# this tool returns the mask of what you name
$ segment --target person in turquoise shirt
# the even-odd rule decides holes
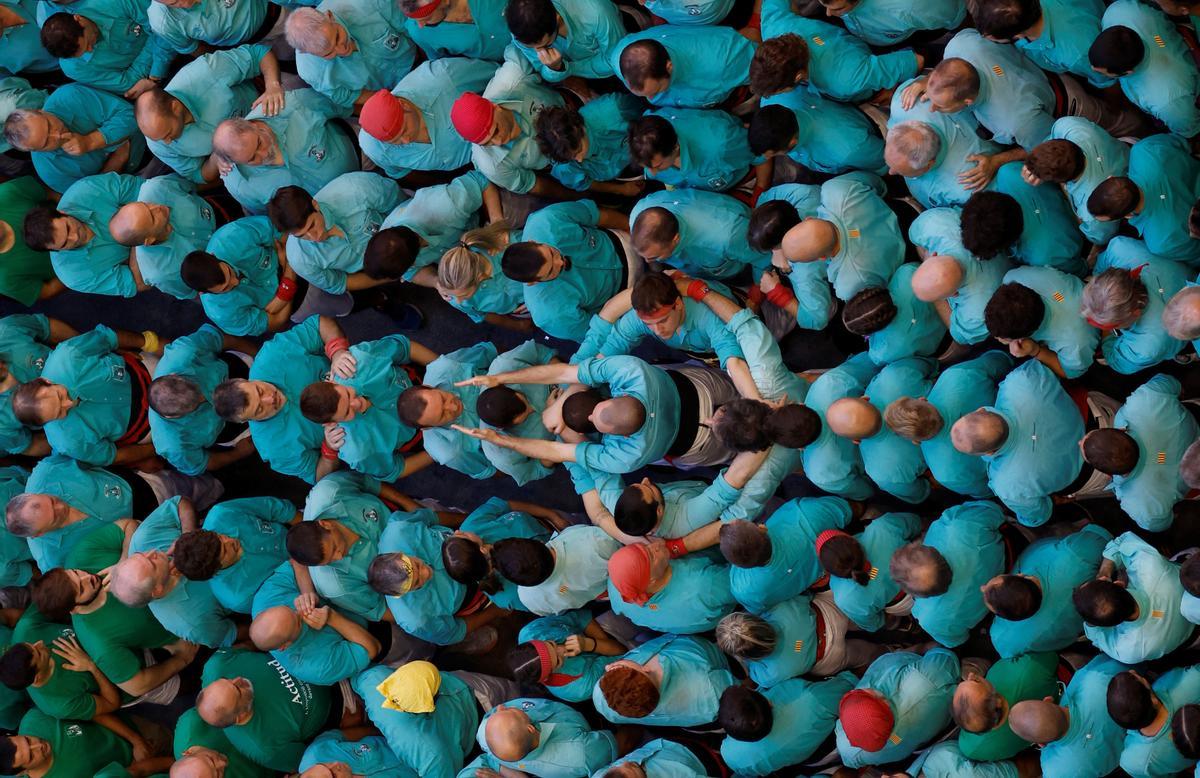
[[[1118,0],[1104,11],[1101,25],[1102,31],[1089,50],[1091,66],[1104,77],[1118,79],[1122,90],[1131,102],[1167,126],[1171,132],[1183,138],[1189,138],[1200,132],[1200,112],[1195,103],[1200,94],[1200,73],[1191,65],[1188,45],[1171,20],[1158,9],[1132,0]]]
[[[55,344],[78,333],[64,323],[41,314],[15,314],[0,318],[0,372],[4,377],[0,380],[0,448],[10,454],[34,454],[47,448],[43,434],[27,427],[17,420],[12,408],[11,397],[16,387],[40,377],[47,358]]]
[[[914,33],[956,29],[962,22],[966,15],[965,3],[960,0],[942,0],[916,6],[902,0],[822,0],[826,15],[840,19],[848,31],[873,46],[886,48],[905,41]]]
[[[889,566],[892,577],[900,587],[914,597],[912,616],[925,631],[941,645],[953,648],[967,641],[971,629],[987,615],[982,592],[983,585],[1006,568],[1006,545],[999,530],[1005,521],[1004,512],[993,502],[975,501],[950,508],[931,524],[922,539],[901,548],[893,556]]]
[[[669,191],[657,192],[640,199],[630,213],[633,244],[639,254],[649,261],[657,261],[675,268],[690,276],[710,280],[726,280],[743,273],[749,266],[760,273],[769,266],[770,252],[752,249],[745,238],[750,228],[751,210],[736,197],[697,189],[676,189]]]
[[[1083,285],[1079,278],[1049,267],[1017,266],[1004,275],[1003,282],[984,308],[984,322],[989,332],[1017,358],[1032,356],[1059,376],[1068,379],[1078,378],[1092,366],[1099,343],[1100,332],[1080,315]]]
[[[285,26],[288,43],[296,48],[296,70],[302,79],[341,108],[348,110],[359,108],[375,91],[394,85],[397,75],[409,73],[414,63],[415,49],[405,30],[407,20],[396,3],[379,0],[356,2],[349,0],[324,0],[315,9],[299,8],[288,15]]]
[[[402,0],[399,10],[406,16],[405,29],[409,37],[425,54],[429,60],[459,57],[467,57],[496,62],[503,61],[505,49],[511,41],[503,15],[504,3],[497,0]]]
[[[1022,163],[1011,162],[1000,167],[992,184],[994,192],[1013,198],[1020,207],[1022,228],[1020,235],[1012,247],[1013,256],[1018,262],[1033,266],[1046,266],[1081,277],[1087,273],[1087,266],[1082,257],[1084,240],[1071,207],[1061,190],[1052,186],[1032,186],[1024,179]],[[975,198],[987,199],[988,195],[974,195],[964,207],[965,231],[978,225],[978,212],[972,213]],[[974,240],[977,236],[969,234],[968,239]]]
[[[1019,367],[1000,382],[994,404],[965,415],[951,426],[951,442],[962,453],[980,456],[987,465],[989,487],[999,500],[1015,514],[1019,522],[1027,526],[1040,526],[1050,518],[1053,508],[1052,495],[1070,486],[1080,474],[1083,464],[1079,443],[1086,431],[1079,409],[1051,371],[1039,362],[1029,361]]]
[[[601,0],[519,0],[509,4],[505,10],[505,19],[513,37],[513,47],[546,82],[560,82],[573,76],[588,79],[601,79],[615,75],[609,59],[625,32],[622,16],[614,5]]]
[[[676,742],[660,738],[651,741],[632,751],[606,767],[592,774],[591,778],[602,778],[611,774],[612,770],[624,770],[626,765],[636,766],[643,774],[657,778],[699,778],[706,775],[708,769],[692,750]]]
[[[704,632],[714,629],[722,618],[737,606],[730,589],[728,566],[705,555],[691,555],[672,560],[665,542],[654,538],[645,544],[634,544],[622,547],[608,561],[609,578],[608,597],[614,613],[629,619],[638,626],[664,633],[689,634]]]
[[[829,585],[836,606],[856,625],[869,633],[883,629],[888,615],[906,615],[911,608],[911,599],[892,579],[889,565],[884,564],[902,546],[919,538],[922,531],[922,522],[915,514],[890,512],[872,519],[864,531],[852,537],[838,530],[824,537],[818,545],[817,555],[822,567],[830,574]]]
[[[767,190],[760,196],[757,208],[752,212],[747,244],[752,248],[773,252],[782,252],[782,241],[788,231],[803,220],[816,216],[820,203],[821,188],[816,185],[794,184],[782,184]],[[822,330],[829,322],[835,309],[831,288],[827,279],[828,261],[792,262],[781,256],[783,263],[773,265],[778,272],[786,274],[795,302],[789,301],[783,307],[790,313],[794,304],[797,324],[801,329]],[[760,288],[768,294],[773,290],[774,274],[760,276]]]
[[[400,179],[415,171],[453,171],[471,164],[472,146],[456,132],[449,118],[452,104],[464,92],[482,93],[496,71],[496,64],[490,61],[453,57],[423,63],[399,80],[388,96],[378,93],[364,104],[362,119],[363,127],[357,135],[364,155],[375,162],[389,177]]]
[[[1076,641],[1083,632],[1083,621],[1072,603],[1072,591],[1079,585],[1094,578],[1102,560],[1101,554],[1113,535],[1099,525],[1089,524],[1079,531],[1061,538],[1046,538],[1033,542],[1018,557],[1010,573],[995,577],[984,584],[984,605],[996,615],[989,632],[990,641],[1001,657],[1011,657],[1035,651],[1060,651]]]
[[[632,94],[645,98],[654,107],[709,108],[724,103],[739,89],[747,85],[750,64],[756,44],[730,27],[673,26],[668,23],[624,36],[611,51],[610,64],[614,73]]]
[[[277,108],[283,105],[283,93],[279,81],[278,63],[269,47],[260,43],[202,55],[182,67],[164,87],[149,90],[136,100],[137,122],[153,155],[180,175],[198,185],[217,181],[219,170],[212,146],[213,134],[218,124],[227,119],[243,117],[260,102],[278,100]],[[252,79],[262,75],[267,86],[261,98]]]
[[[734,0],[645,0],[641,5],[659,18],[672,25],[711,25],[719,23],[728,15],[735,5]]]
[[[75,182],[87,176],[109,171],[135,173],[141,166],[146,149],[145,138],[138,132],[131,105],[116,96],[81,84],[68,84],[52,92],[40,109],[13,111],[4,123],[5,136],[14,148],[31,153],[34,168],[39,178],[52,190],[63,193]]]
[[[719,648],[740,663],[748,676],[761,689],[771,688],[791,678],[806,674],[823,677],[840,670],[849,663],[844,638],[847,621],[832,605],[831,598],[826,594],[816,600],[808,595],[799,595],[772,606],[755,615],[737,611],[725,617],[716,627],[716,641]],[[827,641],[831,635],[835,638],[827,645]]]
[[[911,278],[912,291],[919,299],[932,302],[944,300],[950,310],[949,331],[954,342],[973,346],[989,337],[984,314],[987,303],[1003,282],[1004,276],[1013,266],[1005,252],[985,260],[972,253],[963,245],[961,229],[961,209],[940,207],[923,211],[909,227],[909,239],[923,256],[923,261]]]
[[[162,175],[148,180],[139,187],[138,200],[121,207],[110,222],[109,230],[118,243],[133,247],[134,256],[142,281],[177,299],[189,300],[195,298],[196,292],[185,283],[181,276],[181,268],[186,254],[206,246],[223,214],[218,214],[210,203],[196,193],[194,184],[173,175]]]
[[[44,20],[40,19],[43,41],[55,40],[57,44],[48,48],[49,53],[59,57],[60,68],[71,80],[130,98],[136,97],[142,92],[153,87],[155,79],[162,79],[169,71],[174,54],[167,42],[149,29],[147,7],[136,0],[121,0],[113,3],[87,3],[82,6],[70,3],[68,11],[58,10]]]
[[[40,89],[36,89],[24,78],[0,74],[0,120],[6,119],[14,111],[20,109],[36,110],[41,108],[48,96],[48,92]],[[7,151],[12,148],[0,134],[0,151]]]
[[[255,38],[267,19],[268,0],[254,0],[249,2],[227,4],[223,2],[199,2],[188,7],[160,2],[152,2],[147,12],[152,30],[180,54],[191,54],[201,47],[232,48]]]
[[[1183,755],[1172,739],[1172,719],[1180,708],[1200,697],[1200,665],[1170,669],[1152,682],[1139,671],[1127,671],[1144,690],[1152,719],[1142,727],[1130,727],[1125,737],[1120,759],[1121,768],[1134,778],[1151,778],[1182,773],[1192,767],[1194,760]],[[1128,699],[1124,701],[1136,705],[1144,700]],[[1109,705],[1111,716],[1112,708],[1111,701]]]
[[[754,156],[750,149],[746,130],[740,121],[726,112],[713,109],[666,108],[647,112],[630,126],[630,150],[634,164],[642,167],[647,178],[661,183],[670,190],[691,188],[718,191],[730,190],[746,180],[754,163]]]
[[[839,718],[835,730],[838,753],[847,767],[859,767],[903,760],[927,743],[950,723],[950,705],[960,674],[959,659],[948,650],[939,647],[928,650],[923,656],[903,651],[891,652],[876,659],[867,670],[853,692],[848,693],[839,704]],[[853,726],[854,736],[847,735],[847,701],[864,699],[870,694],[870,703],[874,709],[885,705],[890,711],[891,729],[883,737],[883,745],[871,750],[853,744],[860,741],[859,732],[863,725]]]
[[[341,731],[332,730],[319,734],[306,749],[298,768],[302,778],[313,778],[326,774],[319,768],[323,768],[332,776],[342,766],[349,769],[351,775],[367,778],[418,778],[417,774],[404,764],[393,754],[384,738],[378,735],[369,735],[355,740],[347,738]]]
[[[196,290],[207,317],[223,331],[235,336],[253,336],[283,329],[297,301],[280,299],[280,255],[286,256],[284,238],[274,229],[266,215],[241,218],[219,228],[214,232],[203,253],[214,259],[222,278],[221,285]],[[189,265],[197,260],[190,254],[184,261]],[[294,284],[294,270],[287,274]],[[190,276],[185,274],[185,284]]]
[[[554,435],[544,426],[543,414],[548,404],[551,387],[540,384],[522,384],[515,387],[495,388],[485,397],[483,392],[475,404],[482,425],[504,430],[509,434],[525,438],[554,439]],[[540,461],[484,440],[481,444],[482,452],[498,471],[508,474],[519,486],[551,475],[552,470]],[[530,340],[496,357],[488,368],[489,375],[512,371],[536,365],[548,364],[560,360],[554,349]],[[526,409],[514,416],[497,416],[505,399],[520,401]],[[513,392],[517,397],[512,397],[508,392]]]
[[[850,499],[863,500],[875,493],[873,485],[866,475],[861,455],[852,442],[833,433],[827,423],[823,423],[819,437],[803,449],[803,465],[806,476],[820,489]],[[844,363],[825,372],[810,386],[805,404],[824,419],[829,407],[837,400],[847,397],[861,397],[867,385],[879,370],[868,354],[862,353],[847,359]]]
[[[26,539],[6,531],[0,534],[0,559],[4,566],[0,574],[0,587],[25,586],[31,580],[34,568],[33,558]],[[12,498],[24,493],[29,471],[17,466],[0,467],[0,504],[7,505]],[[0,640],[0,645],[6,645],[8,641]]]
[[[508,317],[522,312],[524,287],[502,273],[501,258],[504,246],[520,240],[520,231],[508,231],[503,222],[497,222],[463,235],[458,245],[451,248],[438,263],[435,287],[442,298],[477,324],[482,324],[490,317]]]
[[[1127,217],[1129,225],[1137,231],[1153,254],[1194,264],[1200,256],[1200,240],[1194,238],[1187,227],[1192,209],[1200,193],[1200,162],[1190,155],[1188,141],[1175,135],[1157,134],[1135,143],[1129,153],[1128,178],[1109,178],[1094,190],[1088,201],[1088,211],[1100,221],[1117,221]]]
[[[541,617],[526,624],[519,633],[517,639],[519,646],[509,654],[510,665],[519,660],[527,660],[530,648],[538,658],[542,651],[533,647],[536,640],[549,649],[550,667],[548,672],[540,658],[534,665],[538,670],[530,682],[541,682],[554,697],[569,702],[583,702],[590,699],[594,688],[608,665],[617,660],[618,655],[624,653],[624,647],[608,636],[587,610],[570,610],[558,615]],[[523,667],[514,666],[514,676],[525,678],[528,673],[519,672]],[[588,652],[582,649],[590,644],[592,648]]]
[[[852,106],[826,99],[810,87],[798,86],[795,90],[765,97],[750,124],[749,139],[752,152],[764,158],[785,155],[806,168],[819,173],[841,174],[853,170],[865,170],[881,174],[888,171],[884,161],[884,141],[877,126],[863,112]]]
[[[858,679],[849,672],[842,672],[826,680],[815,681],[799,678],[789,679],[768,689],[752,690],[736,686],[726,689],[721,698],[718,720],[726,734],[720,746],[721,759],[738,775],[767,776],[803,763],[816,756],[819,748],[833,732],[837,720],[839,700],[856,685]]]
[[[885,365],[910,358],[937,357],[947,337],[947,328],[937,304],[923,300],[914,291],[913,279],[919,267],[917,263],[906,263],[897,268],[888,281],[886,287],[866,287],[846,301],[842,315],[843,321],[849,332],[866,337],[869,357],[878,364]]]
[[[603,594],[608,579],[607,562],[621,546],[601,528],[587,525],[571,525],[557,532],[544,545],[549,554],[539,570],[518,587],[517,593],[523,609],[542,616],[555,615],[585,606]],[[515,572],[507,567],[508,551],[498,551],[493,547],[493,562],[501,576]],[[509,545],[516,557],[523,557],[533,546],[523,541]],[[544,576],[539,582],[534,579]]]
[[[644,643],[630,651],[620,661],[610,664],[593,691],[592,701],[598,713],[613,724],[634,724],[648,726],[674,726],[685,727],[711,724],[717,718],[721,694],[734,683],[726,658],[712,642],[695,636],[664,635]],[[627,710],[624,705],[613,706],[612,700],[627,686],[643,687],[648,681],[658,688],[657,702],[651,710]]]
[[[570,778],[588,775],[618,755],[615,735],[607,729],[593,730],[581,713],[558,701],[533,698],[517,698],[505,702],[485,714],[477,730],[476,739],[481,749],[505,769],[551,778]]]
[[[967,759],[962,753],[956,740],[946,740],[935,744],[920,754],[906,772],[910,775],[919,775],[925,778],[1019,778],[1020,773],[1015,762],[1010,760],[983,762]]]
[[[551,533],[542,522],[561,523],[558,514],[540,506],[492,497],[466,516],[455,533],[456,541],[447,540],[443,545],[442,554],[450,575],[464,584],[479,584],[489,600],[500,608],[522,611],[529,610],[521,603],[518,585],[500,575],[491,566],[490,554],[492,545],[502,540],[513,538],[529,539],[544,542],[550,539]],[[474,580],[476,570],[467,573],[465,569],[480,561],[484,562],[488,572],[481,582]],[[538,513],[537,519],[529,510]],[[472,545],[479,553],[469,549]]]
[[[45,73],[58,69],[58,58],[47,52],[40,39],[40,25],[36,19],[37,0],[6,0],[0,9],[0,16],[4,17],[0,31],[0,48],[3,52],[0,56],[0,70],[10,73]]]
[[[577,110],[567,107],[551,107],[539,114],[534,123],[539,142],[546,147],[547,156],[552,160],[551,175],[565,187],[577,191],[634,196],[641,193],[642,185],[636,181],[621,183],[613,181],[627,173],[629,167],[628,124],[640,116],[643,109],[642,103],[632,95],[620,92],[594,97]]]
[[[843,498],[827,497],[795,498],[781,506],[762,525],[742,520],[727,523],[721,530],[720,542],[722,553],[732,566],[729,571],[731,591],[735,599],[749,611],[759,613],[772,606],[794,597],[810,588],[823,574],[818,562],[814,543],[823,531],[843,528],[851,521],[851,507]]]
[[[1040,68],[1051,73],[1069,73],[1079,78],[1091,81],[1093,86],[1102,89],[1114,85],[1114,79],[1094,71],[1088,59],[1088,51],[1100,32],[1100,21],[1106,5],[1100,0],[1085,0],[1078,2],[1063,0],[1044,0],[1036,6],[1019,6],[1019,14],[1008,15],[997,5],[996,12],[1001,18],[996,18],[987,6],[981,8],[979,16],[975,21],[981,34],[989,40],[999,43],[1012,43],[1031,61]]]
[[[296,185],[313,194],[342,174],[359,170],[359,158],[351,137],[335,120],[342,117],[345,111],[311,89],[300,89],[287,92],[285,107],[269,116],[263,103],[252,109],[244,119],[229,119],[218,124],[212,137],[213,151],[233,165],[221,178],[228,192],[251,214],[263,214],[272,195],[283,186]]]

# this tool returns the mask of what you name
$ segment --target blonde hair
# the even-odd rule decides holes
[[[442,292],[474,288],[485,279],[491,270],[492,265],[490,257],[497,253],[507,245],[509,226],[502,220],[480,228],[471,230],[463,234],[458,244],[444,253],[439,261],[437,275],[437,285]]]
[[[887,406],[884,415],[884,420],[888,427],[899,436],[913,442],[923,442],[937,436],[944,426],[944,421],[935,407],[923,398],[901,397]]]

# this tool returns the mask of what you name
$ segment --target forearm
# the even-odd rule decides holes
[[[224,350],[230,350],[239,352],[251,356],[256,356],[259,349],[259,344],[255,341],[245,337],[224,334],[222,340],[222,346]]]
[[[440,356],[439,355],[420,343],[410,340],[409,345],[409,353],[412,362],[424,366],[429,364]]]
[[[100,173],[121,172],[125,167],[128,161],[128,152],[119,148],[107,156],[99,172]]]
[[[172,656],[162,662],[144,668],[126,682],[116,684],[122,691],[134,697],[138,697],[158,687],[180,672],[188,663],[183,656]]]
[[[294,560],[290,560],[290,564],[292,568],[300,594],[317,594],[315,587],[312,581],[308,567],[299,563]]]
[[[555,441],[509,437],[505,437],[502,445],[530,458],[559,463],[576,461],[575,457],[576,445]]]
[[[35,457],[39,458],[47,456],[51,453],[51,448],[43,432],[38,431],[33,433],[30,444],[20,453],[24,456]]]
[[[527,194],[553,200],[576,200],[582,197],[584,193],[567,188],[554,179],[542,174],[537,174],[534,185]]]
[[[182,497],[178,504],[178,510],[181,528],[182,533],[192,532],[199,528],[199,523],[197,514],[194,505],[190,499],[186,497]]]
[[[329,459],[324,457],[320,457],[315,469],[314,477],[314,481],[318,482],[323,478],[338,469],[341,463],[339,459]]]
[[[125,465],[146,459],[155,455],[155,452],[152,444],[134,444],[125,446],[118,447],[116,455],[111,465]]]
[[[591,653],[607,656],[618,656],[626,653],[626,648],[619,642],[611,637],[594,619],[588,625],[584,632],[585,636],[592,639],[595,645]]]
[[[689,533],[682,538],[684,545],[688,552],[694,552],[709,548],[719,543],[719,533],[723,523],[719,520],[712,522]]]
[[[710,288],[708,292],[701,301],[712,310],[721,320],[727,324],[735,315],[744,309],[735,302],[724,295]]]
[[[333,629],[346,640],[361,646],[373,661],[378,655],[381,649],[380,643],[363,627],[330,608],[328,620],[326,626]]]
[[[359,271],[348,275],[346,281],[346,290],[351,292],[364,290],[391,283],[393,279],[373,279],[364,272]]]
[[[122,350],[139,351],[144,349],[146,345],[146,339],[143,333],[139,332],[134,332],[121,329],[114,329],[117,339],[117,348]]]
[[[433,464],[433,459],[428,453],[423,451],[403,458],[403,465],[401,470],[400,477],[408,477],[428,467]]]
[[[264,81],[265,88],[282,88],[280,67],[276,56],[273,51],[268,51],[260,61],[260,68]]]
[[[1061,379],[1067,379],[1066,375],[1059,358],[1056,352],[1039,342],[1039,350],[1035,353],[1034,358],[1050,369]]]
[[[50,343],[57,344],[67,339],[77,336],[80,333],[70,325],[58,319],[49,317]]]
[[[562,363],[530,366],[519,370],[503,372],[492,376],[502,384],[569,384],[578,382],[578,370],[576,366]]]
[[[220,172],[219,165],[216,153],[215,152],[203,161],[201,168],[201,176],[205,182],[211,184],[216,182],[220,177]]]
[[[756,188],[761,191],[770,187],[772,182],[774,167],[774,162],[773,158],[769,158],[762,163],[755,165],[754,169],[756,182]]]
[[[612,209],[604,208],[599,208],[599,216],[598,227],[602,229],[613,229],[617,230],[628,231],[630,227],[628,216]]]
[[[328,344],[333,340],[346,338],[344,331],[333,317],[321,315],[318,322],[318,331],[323,344]]]
[[[1005,164],[1015,161],[1023,161],[1027,158],[1028,153],[1024,148],[1018,147],[1014,148],[994,154],[991,157],[997,169]]]
[[[397,505],[401,509],[405,511],[411,512],[419,510],[422,507],[418,503],[403,493],[388,484],[381,484],[380,487],[379,497],[386,502]]]
[[[120,707],[120,691],[116,685],[101,671],[97,667],[93,666],[90,671],[98,686],[98,697],[107,704],[107,709],[103,712],[107,713]],[[99,707],[97,710],[99,715]]]
[[[482,197],[485,209],[487,211],[489,223],[494,223],[503,219],[502,201],[501,200],[500,189],[494,184],[489,183],[487,187],[483,190]]]
[[[729,358],[726,363],[726,370],[738,393],[744,398],[762,400],[761,394],[751,375],[747,362],[740,358]]]
[[[506,614],[507,610],[494,605],[490,605],[478,612],[460,618],[465,623],[468,634],[469,633],[494,621],[498,618]]]

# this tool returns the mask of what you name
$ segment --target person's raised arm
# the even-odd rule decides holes
[[[521,501],[507,500],[510,510],[524,512],[549,525],[556,530],[561,530],[567,527],[568,523],[559,511],[538,504]]]
[[[726,363],[726,371],[739,394],[744,398],[762,400],[761,394],[750,372],[748,364],[745,360],[739,357],[730,357]]]
[[[557,463],[576,462],[576,445],[555,441],[522,438],[505,435],[491,429],[472,429],[457,425],[450,426],[459,432],[510,450],[531,458]]]
[[[414,340],[409,340],[409,351],[412,362],[425,366],[438,358],[438,354],[422,344]]]
[[[182,533],[192,532],[199,529],[199,519],[193,502],[188,497],[182,497],[178,504],[178,508],[181,530]]]
[[[362,647],[367,653],[370,659],[374,660],[379,654],[382,648],[380,642],[370,634],[367,629],[354,622],[340,613],[334,608],[328,606],[328,617],[325,623],[345,639]]]
[[[735,489],[742,489],[757,472],[771,451],[771,447],[770,446],[760,451],[741,452],[735,456],[723,475],[723,477],[727,484]]]
[[[281,71],[278,60],[274,52],[268,49],[260,61],[259,65],[264,82],[264,92],[252,103],[252,108],[262,106],[264,115],[269,117],[277,115],[284,108],[286,99],[281,80]]]
[[[491,375],[481,375],[457,382],[455,386],[476,386],[487,388],[511,384],[569,384],[578,382],[578,366],[562,363],[551,363],[543,365],[536,365],[513,371],[507,371]]]
[[[57,344],[62,342],[79,334],[77,330],[67,323],[52,317],[48,317],[50,332],[50,344]]]

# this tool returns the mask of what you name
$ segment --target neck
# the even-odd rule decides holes
[[[53,676],[56,666],[54,661],[50,661],[49,665],[45,670],[38,673],[32,685],[35,688],[39,688],[45,686]]]
[[[51,754],[43,764],[37,767],[25,769],[21,775],[31,778],[42,778],[49,773],[53,766],[54,762],[53,754]]]
[[[74,524],[87,518],[87,514],[80,510],[68,505],[67,515],[65,520],[59,528]]]
[[[1154,702],[1156,712],[1154,720],[1148,725],[1140,730],[1140,733],[1148,737],[1152,737],[1162,731],[1163,728],[1167,726],[1170,718],[1168,709],[1162,704],[1161,700],[1155,697]]]
[[[0,380],[0,392],[5,392],[15,387],[19,383],[14,375],[10,371],[3,380]]]
[[[651,593],[655,593],[665,588],[669,583],[672,577],[672,569],[668,566],[667,570],[661,579],[651,581],[647,588]]]
[[[1044,30],[1045,19],[1043,15],[1029,28],[1023,33],[1019,37],[1029,41],[1037,40],[1042,34]]]
[[[102,588],[91,602],[78,605],[72,610],[72,614],[81,615],[85,615],[100,609],[107,602],[107,588]]]

